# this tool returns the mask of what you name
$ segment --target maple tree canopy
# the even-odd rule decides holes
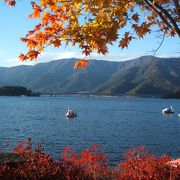
[[[34,29],[27,32],[26,36],[20,39],[27,45],[28,50],[26,54],[22,54],[19,56],[20,60],[24,61],[28,59],[33,60],[37,58],[40,53],[44,50],[44,48],[51,45],[55,47],[59,48],[64,41],[66,45],[78,45],[84,55],[86,56],[90,55],[92,51],[96,51],[99,53],[104,54],[108,53],[107,45],[112,44],[115,42],[119,42],[119,47],[122,48],[128,47],[130,41],[136,38],[142,38],[147,34],[151,33],[154,26],[158,27],[158,31],[162,34],[162,37],[167,36],[180,36],[180,7],[179,0],[37,0],[35,1],[31,1],[31,5],[33,10],[29,17],[33,19],[38,18],[40,23],[35,26]],[[86,67],[88,63],[84,59],[76,62],[74,67]],[[17,0],[3,0],[10,6],[15,6]]]

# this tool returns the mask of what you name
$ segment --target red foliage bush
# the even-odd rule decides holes
[[[112,175],[112,169],[111,171],[108,167],[108,161],[106,155],[103,153],[98,153],[99,147],[96,145],[95,145],[91,148],[87,148],[81,151],[80,155],[74,153],[70,147],[67,147],[64,151],[64,153],[60,159],[60,163],[63,168],[64,177],[68,178],[69,179],[104,179],[110,177],[111,173]]]
[[[32,147],[31,139],[30,138],[27,144],[23,141],[19,142],[13,150],[13,154],[14,153],[19,155],[21,159],[20,161],[15,159],[16,163],[16,167],[11,167],[10,168],[9,163],[5,162],[4,163],[0,165],[0,179],[33,179],[52,178],[56,178],[60,174],[60,170],[61,170],[57,162],[52,158],[48,155],[44,153],[42,148],[39,145],[34,151]]]
[[[155,156],[148,153],[142,145],[141,147],[135,148],[134,148],[126,153],[125,154],[125,158],[126,158],[124,162],[118,164],[118,169],[117,169],[115,174],[116,174],[117,179],[121,179],[125,180],[134,179],[153,180],[165,180],[172,179],[170,180],[180,179],[180,167],[176,168],[172,167],[168,163],[170,160],[169,156],[165,155],[163,155],[159,158]]]
[[[27,143],[23,141],[19,142],[12,152],[18,155],[21,160],[14,159],[14,164],[10,164],[9,162],[4,162],[0,164],[0,179],[46,179],[79,180],[108,179],[113,179],[124,180],[128,179],[157,180],[166,180],[170,179],[173,180],[180,179],[180,167],[174,167],[169,165],[170,158],[166,155],[164,155],[159,158],[149,154],[145,151],[144,147],[135,148],[125,154],[126,160],[120,163],[119,163],[115,169],[110,169],[108,165],[108,161],[107,156],[103,153],[99,153],[99,146],[95,145],[91,148],[83,149],[80,154],[73,152],[71,147],[67,147],[64,151],[62,155],[59,160],[55,160],[44,152],[40,145],[33,151],[32,145],[31,138]]]

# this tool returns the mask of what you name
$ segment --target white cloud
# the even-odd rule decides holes
[[[103,60],[118,61],[123,61],[132,59],[136,58],[140,56],[140,54],[136,54],[134,53],[135,54],[130,53],[132,54],[117,53],[119,54],[115,53],[114,54],[112,53],[106,55],[102,55],[97,53],[92,53],[90,57],[87,59],[94,59]]]
[[[46,52],[41,55],[40,56],[36,62],[37,63],[44,62],[48,62],[54,60],[62,59],[73,58],[78,58],[80,59],[85,57],[81,52],[67,51],[63,51],[65,52]],[[105,55],[99,54],[95,52],[94,51],[91,55],[91,56],[86,57],[87,60],[88,59],[106,60],[115,61],[121,61],[128,60],[136,58],[140,56],[139,54],[125,54],[121,53],[117,54],[109,54]]]
[[[0,66],[3,67],[9,67],[21,65],[30,65],[30,63],[28,62],[26,63],[21,61],[17,58],[8,58],[6,59],[1,59],[0,62]]]
[[[61,52],[63,51],[59,52],[45,52],[40,55],[38,59],[39,62],[48,62],[54,60],[62,59],[73,58],[83,58],[83,55],[80,53],[79,52],[67,51]]]
[[[23,62],[21,61],[17,58],[7,58],[7,54],[4,54],[3,51],[0,51],[0,66],[3,67],[9,67],[21,65],[34,65],[38,63],[42,63],[47,62],[54,60],[64,59],[71,58],[77,58],[82,59],[80,58],[85,58],[85,55],[81,55],[83,54],[79,51],[72,51],[71,48],[68,52],[67,50],[61,51],[48,51],[44,52],[39,56],[37,60]],[[126,54],[121,52],[119,53],[111,53],[106,55],[99,54],[95,52],[94,51],[91,55],[85,59],[94,59],[103,60],[118,61],[122,61],[131,59],[136,58],[140,56],[139,54]]]
[[[42,63],[47,62],[54,60],[64,59],[71,58],[80,58],[78,59],[84,58],[84,55],[81,54],[81,52],[69,51],[59,52],[55,52],[51,51],[42,53],[37,60],[23,62],[21,61],[17,58],[4,58],[7,56],[2,52],[4,51],[0,51],[0,67],[9,67],[21,65],[34,65],[38,63]],[[137,58],[141,56],[148,55],[148,54],[130,53],[124,54],[126,53],[119,52],[121,53],[110,53],[105,56],[106,55],[102,55],[95,52],[94,51],[91,55],[85,59],[96,59],[101,60],[118,61],[122,61],[129,60]],[[175,55],[173,56],[165,54],[158,54],[157,57],[175,57]],[[151,54],[149,54],[149,55],[153,55]]]
[[[17,58],[5,58],[2,53],[2,57],[1,55],[1,50],[0,53],[0,66],[3,67],[1,66],[5,67],[9,67],[21,65],[34,65],[38,63],[48,62],[54,60],[69,58],[82,58],[84,57],[80,54],[82,53],[74,52],[46,52],[41,54],[38,58],[38,59],[31,61],[28,60],[28,61],[23,62],[21,61]]]

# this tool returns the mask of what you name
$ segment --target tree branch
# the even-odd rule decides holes
[[[180,38],[180,30],[174,19],[168,12],[169,11],[167,11],[161,6],[155,2],[154,4],[157,8],[161,10],[161,12],[163,12],[168,19],[169,19],[173,26],[175,30],[179,36]]]
[[[178,35],[180,38],[180,30],[178,26],[172,16],[161,6],[155,2],[156,3],[152,4],[152,0],[150,0],[150,3],[148,0],[144,0],[144,2],[156,12],[162,20],[167,26],[168,27],[172,30],[174,31],[175,29],[175,31]],[[167,18],[169,19],[170,23],[165,19]],[[166,18],[164,17],[165,14]],[[160,11],[157,10],[159,9]],[[164,12],[164,15],[163,14]]]
[[[166,29],[163,35],[162,39],[158,47],[156,47],[158,48],[154,50],[153,57],[155,55],[162,45],[164,41],[166,32]]]
[[[176,12],[179,17],[180,15],[180,7],[179,0],[173,0],[175,8],[175,12]]]

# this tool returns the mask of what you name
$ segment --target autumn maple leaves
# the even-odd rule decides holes
[[[89,64],[87,60],[81,59],[77,61],[76,61],[74,65],[74,68],[86,68],[88,65]]]
[[[10,6],[15,6],[16,2],[15,0],[3,0]]]
[[[168,0],[143,0],[145,1],[137,0],[104,0],[100,1],[88,0],[41,0],[37,1],[31,1],[33,11],[29,16],[29,18],[34,19],[39,18],[39,23],[33,28],[35,29],[29,31],[25,37],[20,39],[27,45],[28,50],[26,54],[20,54],[19,59],[23,61],[36,59],[46,46],[52,46],[58,49],[62,44],[74,46],[75,45],[81,49],[85,57],[89,56],[94,51],[103,54],[108,54],[108,45],[113,45],[114,42],[119,42],[119,47],[123,49],[128,47],[130,43],[133,39],[142,38],[147,34],[151,33],[154,26],[158,27],[160,32],[166,33],[166,35],[174,36],[176,34],[180,31],[177,25],[179,20],[178,15],[174,9],[178,9],[179,4],[176,0],[172,1]],[[85,68],[89,63],[84,59],[77,61],[74,67],[77,68]],[[3,0],[11,6],[15,6],[15,0]]]

